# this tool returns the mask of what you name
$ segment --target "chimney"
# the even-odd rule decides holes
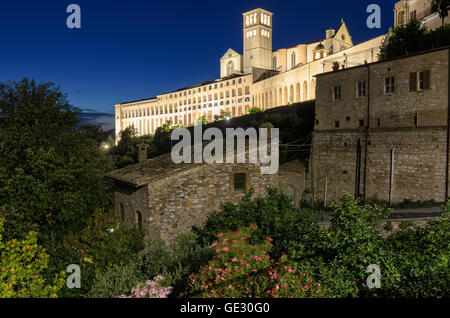
[[[332,38],[335,34],[335,30],[333,29],[330,29],[326,30],[326,39],[328,39]]]
[[[138,163],[141,163],[147,160],[147,150],[149,146],[148,144],[142,143],[137,145],[138,149]]]

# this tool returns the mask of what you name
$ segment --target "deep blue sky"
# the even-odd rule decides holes
[[[242,12],[260,7],[273,12],[273,49],[322,39],[327,28],[338,28],[341,16],[346,22],[355,44],[384,33],[393,23],[394,0],[299,1],[273,0],[182,1],[122,0],[49,0],[7,1],[0,2],[0,83],[9,80],[19,80],[25,77],[34,78],[38,81],[52,81],[59,85],[67,94],[72,105],[97,112],[114,113],[114,103],[150,97],[182,87],[196,84],[203,80],[213,80],[219,77],[219,60],[229,47],[242,53]],[[82,29],[72,31],[66,27],[66,7],[72,3],[80,4],[82,16]],[[366,7],[372,3],[379,4],[382,10],[382,29],[369,29],[366,25]]]

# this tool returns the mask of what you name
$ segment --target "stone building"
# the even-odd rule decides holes
[[[435,0],[402,0],[395,3],[394,14],[394,26],[396,26],[407,23],[412,19],[416,19],[421,21],[423,25],[430,29],[435,29],[442,26],[442,20],[439,16],[439,14],[435,6],[434,7]],[[446,24],[450,22],[450,17],[446,17],[444,21]]]
[[[323,38],[310,43],[303,43],[290,47],[273,50],[272,44],[273,32],[273,14],[263,9],[256,9],[243,14],[243,55],[230,48],[220,60],[220,78],[214,81],[207,81],[188,87],[157,95],[152,98],[115,104],[115,132],[117,141],[120,136],[120,132],[129,127],[134,127],[139,135],[154,133],[157,128],[168,122],[190,126],[202,115],[210,122],[224,111],[234,117],[246,114],[249,108],[254,107],[265,109],[286,105],[315,98],[315,75],[332,69],[333,63],[338,62],[344,67],[377,61],[380,46],[384,38],[383,35],[355,46],[345,22],[341,20],[338,29],[326,29]]]
[[[277,174],[261,174],[260,164],[245,163],[241,164],[216,163],[208,164],[187,163],[175,164],[172,160],[170,153],[159,157],[143,161],[109,173],[105,177],[115,183],[115,204],[116,210],[120,217],[129,227],[134,226],[142,227],[147,235],[156,235],[168,241],[173,240],[178,234],[189,231],[194,226],[202,226],[210,213],[219,211],[222,204],[228,202],[237,203],[244,195],[244,190],[254,189],[254,196],[264,196],[268,186],[275,187],[292,199],[295,205],[298,206],[306,185],[305,166],[297,160],[281,165]]]
[[[333,72],[317,75],[316,121],[314,131],[312,155],[312,184],[314,200],[328,203],[338,198],[344,191],[367,199],[395,203],[408,199],[414,201],[431,199],[442,203],[449,195],[449,47],[384,61],[368,64]]]

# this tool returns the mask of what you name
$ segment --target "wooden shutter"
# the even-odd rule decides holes
[[[430,89],[430,72],[429,70],[425,70],[424,73],[424,82],[423,87],[424,91],[426,89]]]
[[[417,73],[415,72],[411,73],[410,74],[410,91],[417,91]]]

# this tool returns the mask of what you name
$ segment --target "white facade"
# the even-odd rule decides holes
[[[154,133],[157,128],[169,122],[179,125],[192,125],[199,117],[204,116],[210,123],[215,116],[227,111],[232,117],[245,115],[250,107],[265,109],[308,100],[315,98],[315,84],[314,75],[331,70],[334,62],[340,63],[343,67],[376,61],[384,35],[355,46],[346,25],[342,19],[337,30],[329,29],[324,32],[324,38],[320,40],[272,51],[272,36],[273,14],[263,9],[256,9],[243,14],[243,43],[244,53],[240,54],[229,48],[220,60],[220,78],[212,82],[208,82],[163,94],[159,94],[155,98],[123,103],[115,105],[116,119],[116,138],[119,138],[120,131],[132,126],[136,129],[139,135]],[[259,78],[255,75],[270,74]]]

